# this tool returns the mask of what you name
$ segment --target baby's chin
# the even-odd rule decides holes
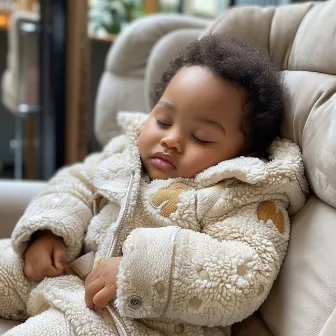
[[[161,171],[154,171],[148,172],[147,170],[147,173],[150,178],[150,180],[166,180],[171,178],[175,178],[179,177],[178,175]]]
[[[149,168],[149,171],[145,170],[145,171],[148,175],[150,178],[150,180],[165,180],[175,178],[193,178],[195,175],[184,174],[180,173],[177,171],[173,171],[173,172],[157,170],[156,169],[150,170]]]

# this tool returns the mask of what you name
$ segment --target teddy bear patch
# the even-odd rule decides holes
[[[276,206],[273,202],[267,201],[260,203],[257,210],[257,215],[259,220],[264,220],[262,221],[267,222],[270,218],[275,225],[281,234],[284,232],[284,216],[282,212],[282,211],[277,212]]]
[[[158,190],[152,197],[152,202],[153,206],[158,207],[165,203],[163,207],[161,208],[161,212],[162,216],[167,217],[168,217],[177,210],[177,205],[179,201],[179,195],[185,191],[189,189],[189,188],[186,184],[182,183],[173,183],[167,188]]]

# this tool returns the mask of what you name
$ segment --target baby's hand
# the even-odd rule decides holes
[[[37,238],[31,243],[26,252],[24,258],[25,259],[24,272],[25,276],[29,279],[37,282],[41,281],[46,277],[56,277],[65,274],[66,267],[65,250],[65,245],[62,239],[54,234],[50,231],[42,231],[38,233]]]
[[[120,263],[122,257],[115,257],[107,259],[102,262],[95,268],[92,271],[87,277],[85,281],[85,300],[86,304],[90,309],[101,308],[105,308],[112,299],[116,298],[117,286],[117,276]]]

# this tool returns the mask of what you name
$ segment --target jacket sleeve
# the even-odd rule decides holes
[[[236,213],[213,222],[210,215],[203,222],[202,233],[176,227],[150,228],[140,228],[132,231],[123,246],[123,256],[118,275],[118,290],[116,304],[122,315],[133,318],[165,318],[183,321],[194,325],[215,326],[227,326],[239,321],[252,314],[266,298],[278,273],[287,248],[289,236],[289,220],[284,201],[273,201],[283,217],[284,230],[282,234],[271,219],[265,221],[258,218],[258,203],[247,204]]]
[[[126,140],[124,136],[120,136],[111,140],[101,153],[90,154],[83,162],[61,169],[49,182],[44,190],[30,203],[25,212],[17,224],[12,234],[12,247],[21,257],[24,253],[33,233],[39,230],[50,230],[56,235],[62,237],[67,248],[66,252],[70,262],[77,256],[81,249],[85,233],[93,215],[92,211],[93,193],[94,195],[93,179],[95,170],[99,163],[112,155],[120,152],[124,149]]]

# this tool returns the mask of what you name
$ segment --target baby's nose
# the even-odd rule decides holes
[[[161,139],[160,143],[161,145],[162,146],[168,149],[174,150],[179,152],[182,151],[182,143],[179,137],[175,134],[171,134],[171,135],[165,137]]]

